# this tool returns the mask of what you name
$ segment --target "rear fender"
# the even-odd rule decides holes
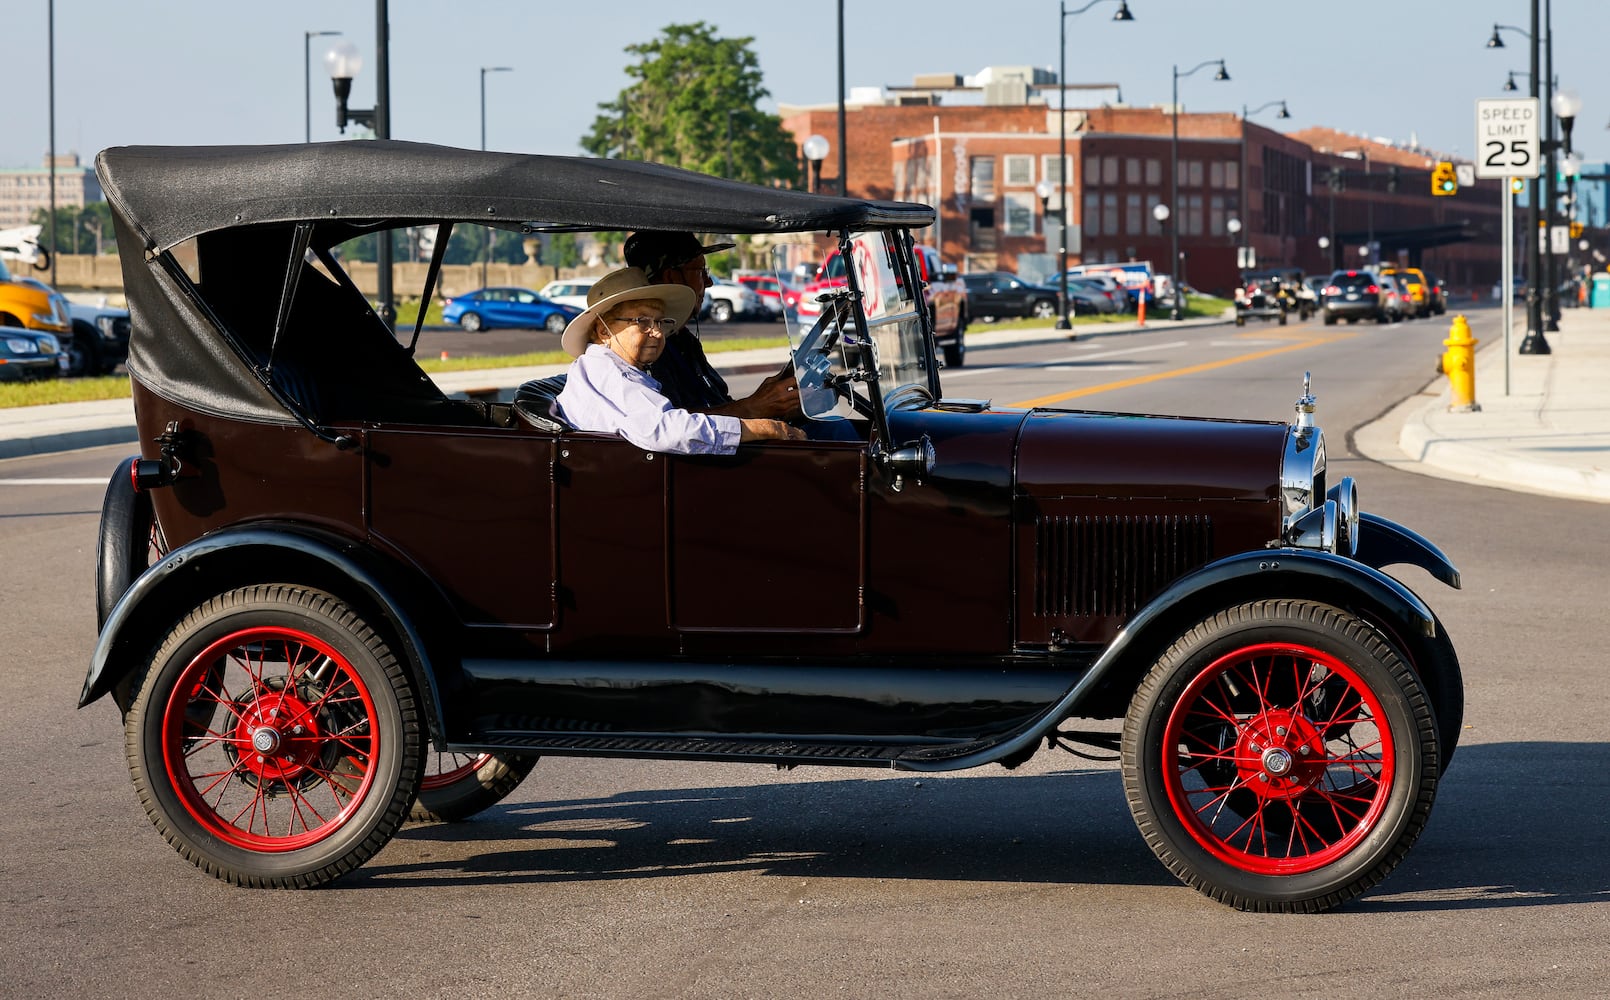
[[[112,608],[147,567],[154,509],[149,494],[134,490],[133,472],[139,456],[131,456],[120,463],[109,481],[102,507],[97,546],[96,597],[97,627],[104,627]]]
[[[420,690],[426,693],[435,732],[444,732],[438,680],[442,671],[457,671],[457,658],[440,631],[459,619],[442,598],[410,569],[355,550],[349,541],[301,524],[265,524],[213,533],[174,550],[132,583],[106,616],[79,699],[79,707],[87,706],[123,684],[177,620],[210,597],[241,586],[263,583],[282,583],[308,586],[331,593],[383,631]],[[422,634],[418,623],[435,631]]]

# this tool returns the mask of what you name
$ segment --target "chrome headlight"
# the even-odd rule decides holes
[[[39,339],[39,349],[41,353],[48,354],[56,354],[59,350],[59,344],[55,337],[43,335]]]
[[[39,342],[29,338],[11,337],[3,339],[5,346],[13,355],[31,355],[39,353]]]
[[[1330,488],[1327,494],[1328,501],[1335,504],[1337,511],[1337,535],[1335,552],[1351,557],[1356,554],[1358,543],[1359,511],[1356,483],[1351,477],[1343,477],[1338,484]]]

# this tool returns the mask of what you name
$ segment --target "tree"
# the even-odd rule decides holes
[[[754,183],[796,185],[800,176],[793,138],[782,126],[780,117],[759,110],[756,103],[771,94],[763,86],[757,57],[750,47],[753,37],[721,39],[703,21],[685,25],[671,24],[651,43],[628,45],[624,51],[638,60],[626,70],[636,81],[611,102],[598,105],[602,112],[580,146],[596,156],[658,162],[717,176],[728,176],[729,149],[732,177]]]
[[[116,247],[109,205],[103,201],[89,203],[81,207],[73,205],[58,205],[56,209],[57,230],[56,243],[62,253],[75,254],[96,254],[104,252],[115,252]],[[30,224],[41,226],[39,245],[50,250],[50,213],[48,208],[38,208],[32,213]]]

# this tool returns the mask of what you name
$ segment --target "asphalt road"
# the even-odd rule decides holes
[[[0,462],[0,593],[7,616],[0,772],[9,807],[0,817],[0,993],[20,997],[318,996],[323,997],[1334,997],[1599,997],[1610,968],[1610,857],[1607,852],[1610,693],[1603,679],[1604,566],[1610,563],[1610,524],[1602,506],[1484,489],[1395,471],[1349,455],[1345,433],[1417,390],[1430,378],[1446,322],[1383,327],[1215,327],[971,351],[968,368],[944,373],[948,394],[1017,403],[1065,397],[1054,405],[1285,419],[1309,369],[1333,472],[1358,478],[1362,506],[1427,533],[1460,565],[1466,589],[1450,591],[1416,569],[1398,571],[1443,617],[1463,657],[1468,703],[1463,740],[1421,841],[1385,883],[1339,912],[1315,917],[1237,914],[1177,884],[1152,857],[1130,821],[1115,766],[1043,751],[1021,769],[929,776],[850,770],[547,758],[504,804],[461,826],[411,826],[366,866],[327,889],[297,893],[234,889],[204,876],[161,842],[130,789],[114,707],[73,708],[94,639],[93,554],[102,482],[123,448]],[[1491,335],[1492,313],[1474,316],[1479,338]]]

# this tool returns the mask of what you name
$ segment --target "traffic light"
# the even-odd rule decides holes
[[[1453,164],[1449,161],[1442,161],[1437,163],[1431,175],[1431,182],[1432,194],[1438,196],[1447,196],[1456,194],[1458,189],[1458,182]]]

